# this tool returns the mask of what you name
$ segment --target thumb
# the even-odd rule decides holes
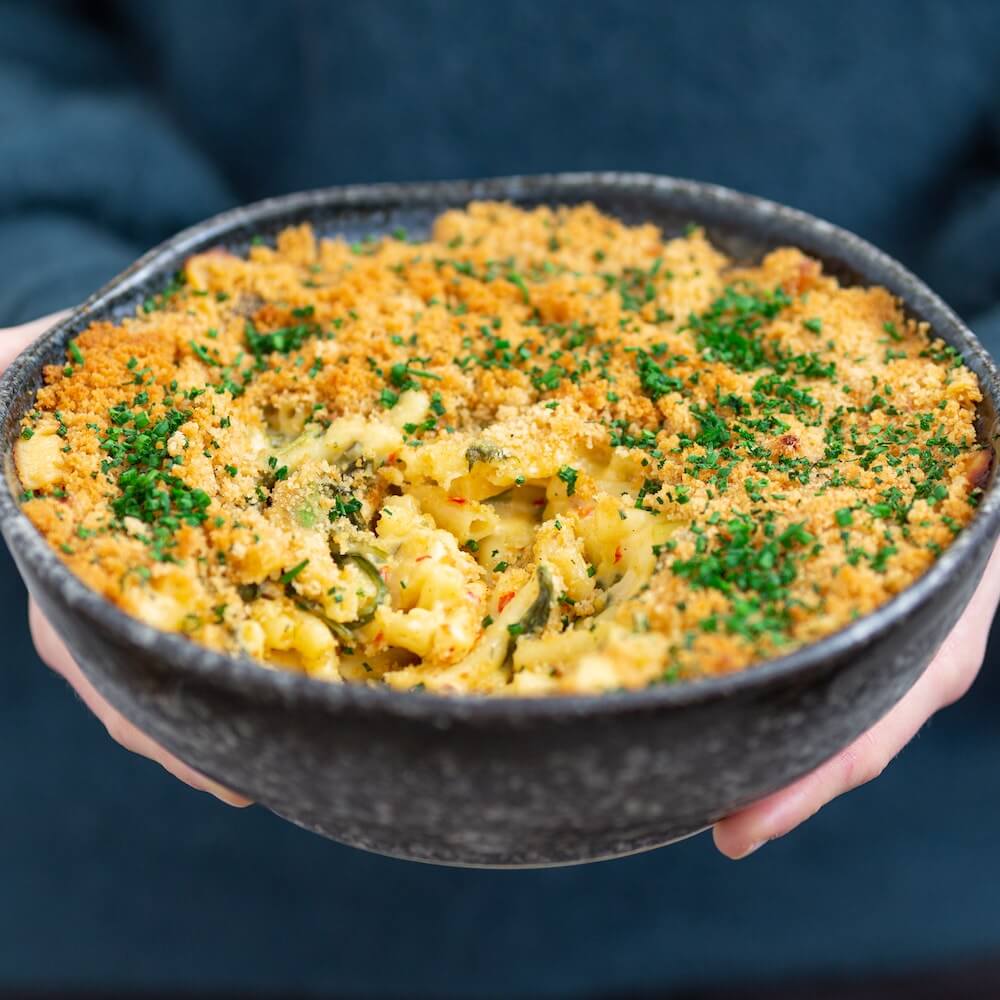
[[[20,353],[31,343],[68,315],[71,310],[63,310],[24,324],[4,329],[0,328],[0,373],[5,370],[14,359]]]

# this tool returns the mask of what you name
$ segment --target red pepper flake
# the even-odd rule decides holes
[[[614,562],[617,563],[622,559],[623,555],[622,550],[620,545],[616,547],[614,555]]]
[[[498,612],[502,612],[507,605],[513,598],[515,595],[515,591],[510,591],[501,596],[498,603]]]
[[[464,505],[468,502],[467,498],[450,496],[448,498],[449,502],[453,503],[457,505]]]

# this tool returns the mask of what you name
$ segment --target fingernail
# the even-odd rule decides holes
[[[755,842],[742,853],[737,856],[734,860],[742,860],[750,856],[758,851],[763,846],[767,843],[767,839]]]
[[[239,795],[203,776],[202,775],[203,790],[213,795],[230,806],[239,807],[244,807],[252,804],[251,800]]]

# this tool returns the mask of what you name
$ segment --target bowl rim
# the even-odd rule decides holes
[[[104,630],[184,683],[218,688],[236,696],[324,710],[373,712],[446,725],[453,721],[484,722],[599,717],[678,708],[760,692],[824,670],[871,645],[926,606],[984,545],[992,544],[1000,525],[1000,483],[996,477],[986,490],[972,520],[922,576],[880,607],[821,639],[733,673],[628,691],[572,695],[526,696],[417,692],[351,683],[335,684],[293,672],[265,667],[248,658],[216,652],[178,634],[161,631],[124,612],[73,574],[23,513],[13,490],[12,457],[14,432],[2,447],[4,473],[0,493],[0,525],[13,556],[28,561],[43,588],[52,588],[91,627]],[[989,354],[951,308],[900,263],[859,236],[798,209],[715,184],[648,173],[624,172],[573,172],[425,182],[362,184],[313,189],[261,200],[224,211],[187,228],[154,247],[65,316],[19,355],[0,378],[0,433],[6,430],[23,392],[36,385],[48,346],[77,333],[94,320],[111,314],[116,302],[131,299],[138,288],[159,274],[166,278],[184,257],[248,226],[291,223],[288,217],[326,209],[379,209],[438,206],[485,198],[558,202],[579,192],[648,193],[688,200],[695,219],[699,206],[729,214],[736,230],[792,229],[835,249],[837,258],[863,275],[866,283],[884,285],[930,323],[934,332],[956,346],[977,375],[984,395],[1000,413],[1000,373]]]

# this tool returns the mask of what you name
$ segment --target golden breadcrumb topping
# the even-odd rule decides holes
[[[776,249],[758,267],[738,268],[696,229],[669,240],[653,225],[628,226],[588,206],[522,209],[508,204],[478,203],[439,216],[427,241],[400,232],[355,243],[317,237],[305,224],[253,245],[245,259],[221,248],[193,256],[172,282],[121,324],[94,323],[69,346],[65,366],[50,366],[15,449],[26,513],[82,580],[133,615],[214,648],[319,677],[440,691],[530,694],[602,691],[734,671],[827,635],[877,607],[919,577],[970,519],[991,467],[973,429],[981,390],[955,351],[912,322],[885,288],[843,287],[797,248]]]

